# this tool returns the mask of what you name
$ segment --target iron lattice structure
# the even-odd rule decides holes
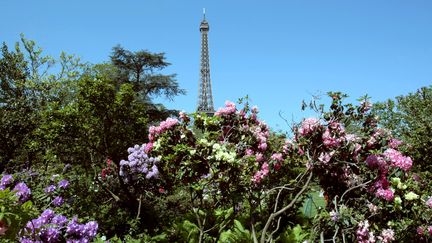
[[[210,75],[209,51],[208,44],[208,39],[209,25],[205,17],[205,11],[204,14],[203,19],[200,25],[201,39],[201,60],[200,75],[199,88],[197,112],[203,112],[209,115],[213,115],[215,111],[214,111],[212,91]]]

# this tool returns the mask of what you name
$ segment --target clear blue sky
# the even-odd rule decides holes
[[[223,106],[225,100],[233,100],[248,95],[261,111],[261,118],[267,121],[273,128],[286,130],[287,126],[278,116],[279,110],[289,119],[300,120],[304,114],[299,111],[302,99],[310,100],[312,94],[323,93],[330,91],[343,91],[355,99],[367,93],[377,102],[432,84],[432,1],[364,1],[252,1],[228,0],[209,1],[195,1],[156,0],[140,1],[78,0],[70,1],[46,0],[42,1],[0,0],[0,40],[10,44],[18,40],[21,32],[28,38],[35,40],[48,54],[57,56],[62,50],[80,56],[82,60],[94,63],[108,61],[112,46],[119,44],[130,50],[146,49],[153,52],[165,52],[167,60],[173,64],[166,72],[176,73],[180,85],[189,93],[185,96],[176,98],[174,102],[163,102],[169,107],[193,112],[196,106],[199,75],[200,35],[198,28],[202,17],[202,8],[205,6],[210,27],[209,40],[212,82],[216,107]]]

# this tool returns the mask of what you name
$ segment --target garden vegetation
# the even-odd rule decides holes
[[[368,96],[360,98],[357,104],[346,103],[347,96],[338,92],[328,92],[331,102],[328,107],[311,102],[310,106],[317,116],[294,122],[287,133],[274,131],[260,119],[258,107],[250,105],[247,98],[241,98],[237,104],[229,101],[212,116],[201,113],[188,114],[172,110],[154,102],[154,98],[160,96],[171,99],[186,92],[179,87],[174,74],[164,74],[164,68],[168,66],[164,54],[145,51],[130,52],[119,46],[114,47],[109,61],[101,64],[85,64],[74,56],[62,53],[58,59],[43,55],[40,48],[22,36],[13,49],[3,43],[0,60],[0,241],[5,242],[295,242],[428,242],[432,240],[432,198],[430,165],[432,138],[432,87],[423,87],[417,92],[372,105]]]

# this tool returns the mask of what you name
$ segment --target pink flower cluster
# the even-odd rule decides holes
[[[394,149],[390,148],[384,152],[384,156],[388,159],[393,166],[400,168],[405,171],[408,171],[412,166],[412,160],[410,157],[402,155],[402,153]]]
[[[397,139],[393,138],[391,138],[388,144],[389,147],[393,149],[397,149],[403,142]]]
[[[338,122],[333,121],[329,123],[329,128],[330,128],[340,134],[344,134],[345,133],[345,129],[343,125],[342,124]]]
[[[292,141],[288,139],[284,141],[286,142],[285,143],[283,147],[283,152],[286,154],[292,149],[294,148],[294,145]]]
[[[281,153],[276,153],[271,156],[272,161],[273,160],[277,162],[274,165],[275,170],[279,170],[281,167],[282,163],[284,159],[283,158],[283,154]]]
[[[301,126],[298,130],[301,136],[306,136],[311,134],[321,126],[321,125],[318,119],[314,118],[307,118],[302,122]]]
[[[380,236],[376,237],[383,243],[388,243],[395,240],[394,235],[394,231],[391,229],[385,229],[381,232]]]
[[[318,160],[323,163],[326,164],[330,161],[332,157],[335,152],[333,151],[331,152],[322,152],[319,157]]]
[[[256,162],[260,162],[264,161],[264,155],[261,153],[257,153],[256,156]]]
[[[386,174],[388,171],[388,165],[384,158],[382,156],[374,154],[372,154],[367,157],[366,162],[369,167],[373,169],[377,169],[381,171],[381,173]]]
[[[257,115],[259,111],[257,106],[253,106],[255,107],[252,107],[250,117],[251,120],[256,121],[257,121]]]
[[[271,159],[279,162],[283,161],[283,157],[282,153],[276,153],[272,155],[271,158]]]
[[[426,232],[423,231],[425,231],[425,227],[419,226],[417,229],[417,233],[418,235],[422,235]],[[432,226],[428,226],[427,228],[427,232],[431,237],[432,235]]]
[[[358,226],[356,233],[356,237],[358,242],[361,243],[372,243],[376,242],[376,240],[373,232],[369,232],[369,225],[370,227],[368,220],[364,220],[359,223]]]
[[[394,198],[394,192],[390,189],[389,188],[387,189],[379,188],[376,192],[375,194],[377,197],[385,199],[387,201],[392,201]]]
[[[428,197],[430,198],[426,201],[426,205],[430,208],[432,208],[432,197]]]
[[[253,133],[258,143],[258,150],[261,150],[259,151],[264,152],[267,148],[267,141],[269,134],[269,132],[267,127],[265,124],[261,123],[261,126],[257,126],[253,131]]]
[[[381,139],[385,137],[385,135],[389,132],[381,128],[376,128],[374,132],[367,142],[366,143],[369,148],[374,147]]]
[[[185,121],[189,120],[189,118],[185,112],[184,111],[180,111],[179,114],[180,120],[181,118],[184,122]]]
[[[269,166],[267,162],[266,162],[262,164],[261,169],[262,170],[257,171],[254,176],[252,180],[255,184],[259,184],[265,176],[267,176],[269,172]]]
[[[150,142],[156,141],[155,140],[156,136],[168,130],[178,124],[179,122],[177,119],[173,118],[167,118],[166,120],[161,122],[159,126],[151,126],[149,129],[149,135],[148,137]]]
[[[234,114],[236,111],[236,107],[234,103],[230,101],[226,101],[225,103],[225,107],[224,108],[220,108],[216,113],[215,111],[215,116],[220,116]]]
[[[340,146],[341,144],[341,139],[336,137],[336,136],[331,134],[333,133],[327,128],[323,134],[322,136],[323,142],[324,145],[328,148],[336,148]]]

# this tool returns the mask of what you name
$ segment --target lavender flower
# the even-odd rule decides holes
[[[16,194],[19,199],[19,202],[23,203],[28,200],[29,200],[31,193],[31,191],[24,182],[20,182],[15,186],[13,190],[16,191]]]
[[[45,242],[59,242],[60,234],[60,230],[58,228],[50,227],[45,230],[42,231],[41,237],[44,241]]]
[[[41,214],[42,215],[38,218],[42,220],[43,224],[46,224],[50,222],[51,220],[55,215],[54,211],[50,209],[47,209]]]
[[[4,174],[0,182],[0,190],[3,190],[13,182],[13,178],[12,175],[6,174]]]
[[[156,165],[160,160],[157,158],[153,158],[148,156],[146,152],[147,144],[140,145],[142,146],[136,145],[133,147],[128,148],[128,160],[120,160],[120,168],[119,175],[124,178],[125,182],[127,183],[131,181],[135,181],[139,179],[139,175],[141,175],[147,179],[153,178],[157,178],[159,174],[159,171]]]
[[[85,237],[90,238],[90,239],[95,237],[97,233],[98,227],[98,226],[97,222],[93,221],[87,222],[84,226],[82,233]]]
[[[79,224],[76,216],[69,221],[64,215],[55,215],[54,211],[50,209],[47,209],[36,219],[29,221],[23,231],[23,237],[19,239],[22,242],[62,242],[89,242],[96,236],[98,228],[97,222],[91,221],[85,224]]]
[[[82,228],[80,224],[78,224],[77,219],[77,217],[74,217],[68,224],[66,230],[67,235],[70,236],[80,236],[81,232],[81,228]]]
[[[52,224],[55,224],[61,227],[65,226],[68,221],[68,220],[65,216],[61,215],[57,215],[53,217],[51,221]]]
[[[57,196],[52,202],[54,206],[58,207],[62,205],[63,205],[64,201],[64,200],[61,196]]]
[[[51,185],[47,187],[44,189],[44,192],[49,194],[55,191],[56,190],[56,186],[55,185]]]
[[[58,183],[58,187],[64,189],[68,188],[69,184],[69,181],[64,179],[62,180]]]

